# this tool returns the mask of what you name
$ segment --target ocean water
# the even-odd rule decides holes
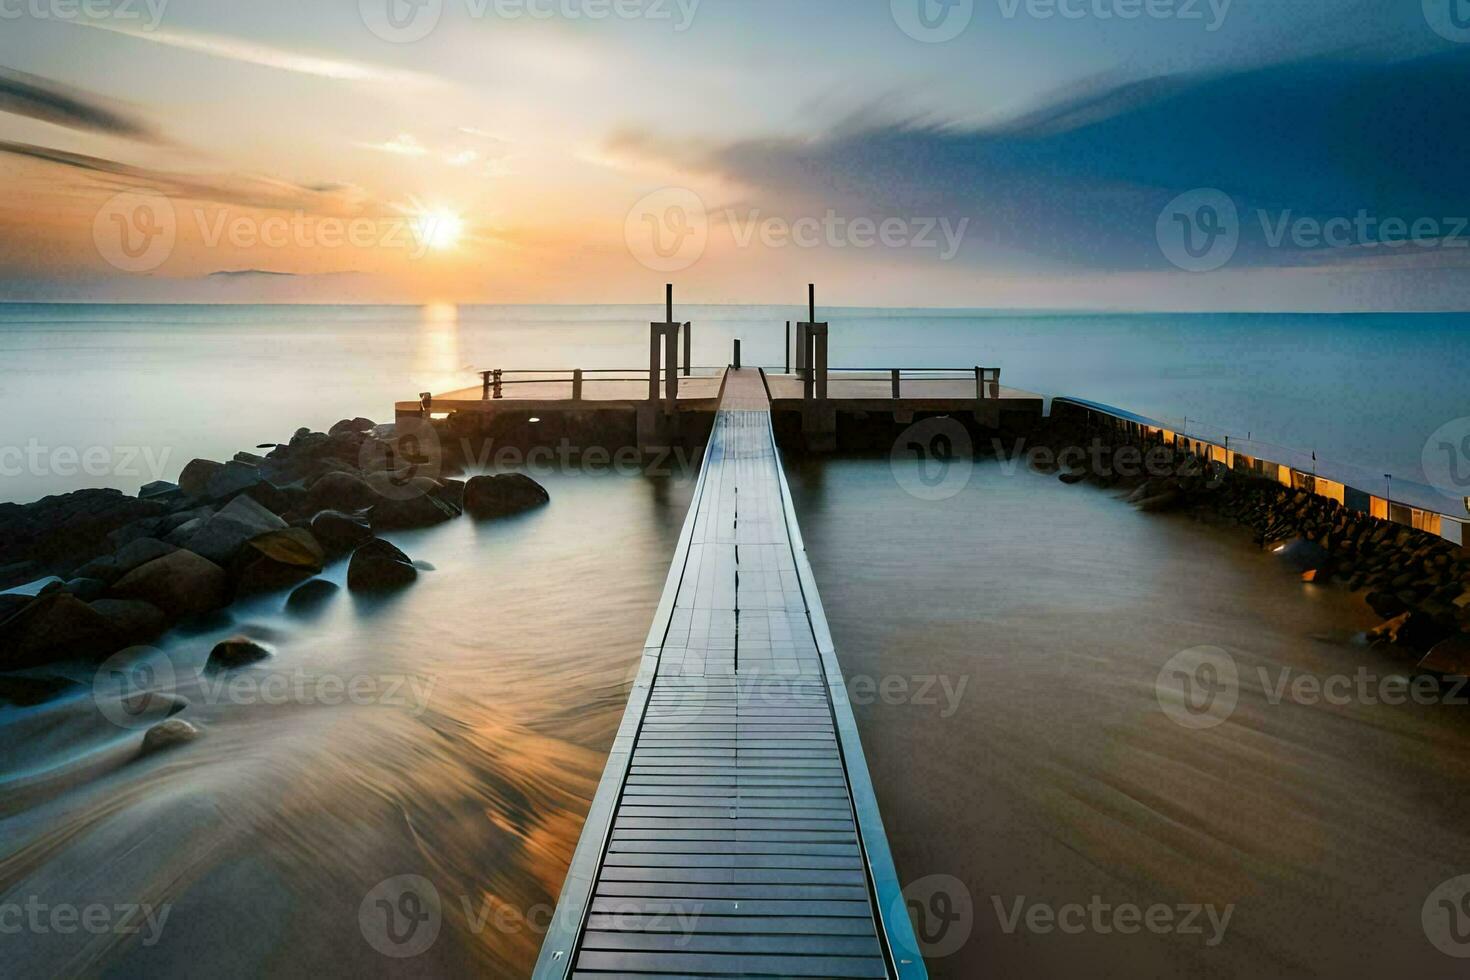
[[[1370,684],[1404,677],[1403,666],[1355,640],[1375,619],[1346,593],[1304,584],[1235,530],[1136,512],[1107,492],[988,462],[976,462],[961,493],[940,502],[914,499],[886,456],[806,460],[789,471],[801,523],[857,714],[901,880],[969,904],[930,962],[932,976],[1323,976],[1401,971],[1424,977],[1460,976],[1461,965],[1433,947],[1422,916],[1439,884],[1470,872],[1470,705],[1281,698],[1277,683],[1369,673]],[[539,472],[552,506],[512,520],[390,535],[410,555],[433,565],[411,589],[381,600],[338,593],[315,611],[290,611],[279,594],[232,607],[223,618],[165,636],[135,662],[184,700],[202,738],[165,754],[139,757],[140,730],[106,711],[111,675],[90,663],[59,666],[78,686],[46,707],[0,709],[0,908],[167,907],[159,932],[34,930],[0,936],[8,970],[19,976],[523,976],[529,971],[611,742],[693,487],[693,472]],[[0,308],[4,446],[154,447],[166,479],[194,455],[217,457],[357,413],[387,419],[393,400],[467,384],[479,367],[631,366],[656,309]],[[1001,363],[1011,385],[1102,400],[1154,415],[1240,412],[1245,426],[1407,468],[1461,396],[1452,374],[1464,359],[1463,318],[1004,317],[842,310],[829,315],[853,337],[833,350],[847,366]],[[1005,924],[1016,902],[1062,907],[1096,898],[1111,905],[1210,904],[1233,911],[1220,943],[1188,932],[1044,934]],[[1222,725],[1199,731],[1177,725],[1162,710],[1155,681],[1173,655],[1205,644],[1226,651],[1241,668],[1240,704]],[[402,874],[426,878],[442,900],[437,939],[413,959],[383,957],[374,945],[374,889]],[[695,363],[718,363],[740,335],[749,360],[780,364],[783,308],[695,310]],[[222,679],[199,670],[217,639],[243,631],[273,646],[272,659]],[[8,500],[126,479],[64,475],[51,469],[4,479]]]
[[[361,415],[388,421],[394,402],[476,384],[476,371],[492,368],[636,368],[646,360],[647,322],[665,316],[658,306],[498,307],[140,306],[0,304],[0,500],[22,501],[83,486],[117,486],[128,491],[154,478],[172,478],[193,456],[227,458],[240,449],[285,438],[299,426],[325,427],[340,418]],[[1421,481],[1425,442],[1444,425],[1470,415],[1465,365],[1470,364],[1470,315],[1016,315],[980,311],[818,309],[832,325],[831,362],[836,367],[1000,366],[1005,383],[1045,395],[1087,398],[1179,424],[1204,437],[1248,437],[1356,467],[1370,480]],[[785,320],[804,318],[805,310],[785,307],[678,307],[676,316],[693,322],[693,361],[706,366],[728,363],[732,338],[741,337],[746,363],[782,366]]]

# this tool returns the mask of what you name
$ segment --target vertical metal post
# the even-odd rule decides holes
[[[900,389],[901,373],[899,369],[891,369],[891,395],[894,400],[900,399]]]
[[[492,376],[492,395],[494,399],[500,399],[503,397],[502,384],[502,379],[503,369],[494,369]]]
[[[665,395],[667,402],[667,408],[669,412],[675,411],[679,385],[678,368],[679,326],[671,320],[666,323],[666,352]]]
[[[673,284],[670,283],[666,285],[666,311],[665,324],[671,324],[674,322],[673,317]]]
[[[659,397],[659,374],[661,358],[662,325],[655,323],[650,325],[650,348],[649,391],[648,398],[650,402],[657,402]]]
[[[572,387],[572,397],[573,401],[579,401],[582,399],[583,381],[583,369],[578,368],[573,370]]]
[[[791,322],[789,319],[786,324],[784,354],[785,352],[784,374],[791,374]]]
[[[817,328],[815,357],[816,365],[816,396],[820,401],[828,398],[828,335],[827,326],[824,324]]]
[[[808,363],[809,343],[807,325],[799,322],[796,326],[796,339],[795,372],[800,377],[806,377],[806,370]]]
[[[981,367],[975,365],[974,370],[976,389],[976,400],[984,400],[985,396],[985,389],[984,385],[983,372]]]
[[[685,377],[691,376],[691,322],[685,322],[682,327],[683,331],[683,373]]]
[[[814,283],[809,283],[809,312],[808,323],[816,323],[815,312],[815,287]]]
[[[740,370],[742,366],[741,363],[741,339],[735,338],[733,342],[733,355],[732,365],[735,370]]]
[[[491,379],[493,372],[488,370],[480,372],[482,379],[482,400],[488,400],[490,396],[491,383]]]

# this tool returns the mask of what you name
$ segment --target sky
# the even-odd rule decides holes
[[[669,280],[687,303],[793,303],[813,280],[833,305],[1126,310],[1470,310],[1470,0],[346,0],[0,0],[0,301],[184,302],[620,303],[656,301]]]

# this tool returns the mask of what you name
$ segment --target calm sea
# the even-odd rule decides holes
[[[240,449],[285,438],[299,426],[325,427],[342,417],[361,415],[389,421],[394,402],[474,384],[476,371],[491,368],[637,368],[646,358],[647,322],[664,317],[662,308],[630,306],[465,307],[0,305],[1,500],[26,500],[79,487],[113,485],[130,490],[153,478],[171,478],[194,456],[227,458]],[[831,363],[848,367],[1000,366],[1006,383],[1046,395],[1084,397],[1183,425],[1206,437],[1250,437],[1360,468],[1370,479],[1420,480],[1425,441],[1442,425],[1470,414],[1465,366],[1470,363],[1470,315],[1021,315],[980,311],[833,309],[818,312],[833,323]],[[785,320],[805,317],[796,307],[693,307],[675,311],[693,323],[694,362],[709,365],[728,363],[732,338],[742,338],[745,362],[782,366]]]

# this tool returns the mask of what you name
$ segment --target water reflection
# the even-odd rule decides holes
[[[419,391],[444,392],[467,386],[473,379],[473,365],[465,364],[461,357],[459,309],[454,303],[433,303],[422,308],[415,332],[416,345],[413,366],[414,381]],[[402,397],[412,397],[413,392]]]

